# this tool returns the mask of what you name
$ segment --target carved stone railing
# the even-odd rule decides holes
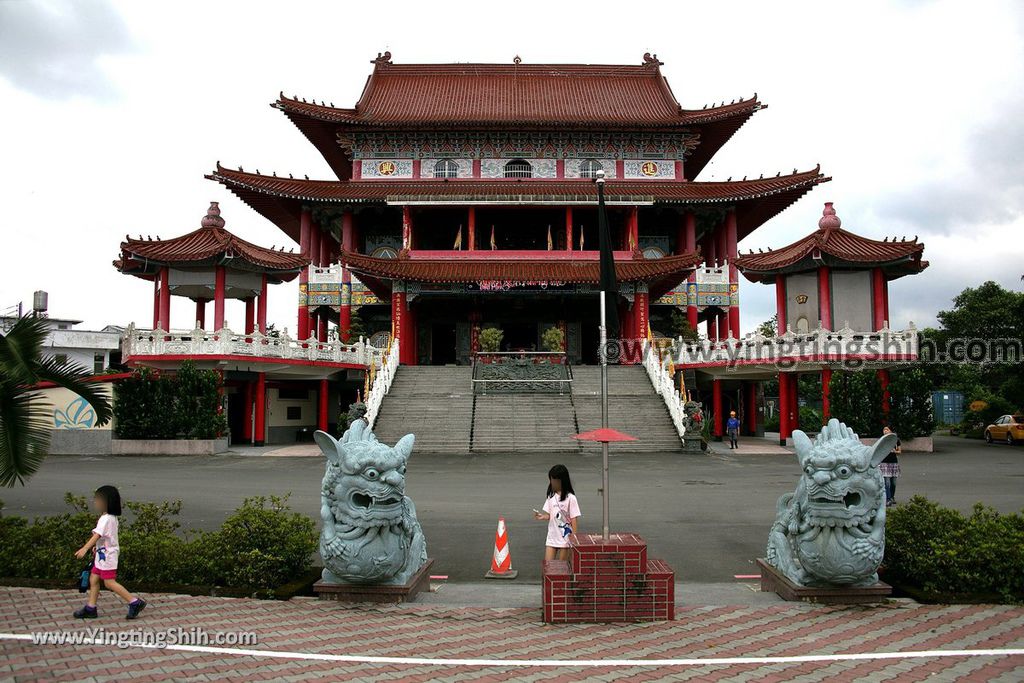
[[[667,352],[663,354],[659,351],[658,346],[649,339],[643,341],[643,365],[656,392],[664,401],[678,435],[682,441],[686,433],[686,417],[684,409],[684,403],[685,399],[675,387],[671,361]]]
[[[699,284],[722,284],[727,285],[729,282],[729,270],[728,263],[726,262],[721,266],[701,266],[695,269],[694,273],[695,277],[695,281]]]
[[[372,383],[365,399],[367,410],[365,417],[371,429],[374,425],[384,397],[389,391],[399,364],[399,345],[397,339],[394,339],[387,350],[382,356],[382,362],[372,370],[374,375]]]
[[[380,364],[382,353],[361,339],[352,345],[336,340],[321,342],[313,338],[302,340],[293,339],[287,336],[287,330],[279,336],[269,336],[261,334],[257,331],[250,334],[238,334],[226,328],[215,331],[196,329],[186,331],[137,329],[132,323],[123,334],[123,354],[126,361],[134,356],[220,356],[233,355],[250,356],[256,359],[298,360],[343,363],[366,366]]]
[[[891,330],[887,326],[875,332],[855,331],[847,325],[838,330],[815,329],[805,333],[795,333],[789,328],[784,335],[768,338],[758,332],[739,339],[731,338],[715,342],[704,340],[697,342],[685,342],[681,337],[673,343],[672,360],[677,366],[696,366],[740,364],[791,364],[795,362],[820,363],[857,363],[914,361],[918,354],[918,332],[911,322],[906,330]]]
[[[566,393],[570,391],[572,380],[572,371],[565,352],[477,352],[473,357],[472,387],[475,394],[499,393]]]

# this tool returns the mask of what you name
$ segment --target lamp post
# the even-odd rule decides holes
[[[612,257],[611,272],[614,279],[614,256],[610,254],[610,233],[605,212],[604,191],[605,175],[602,168],[596,171],[596,182],[598,194],[599,239],[601,252],[601,278],[599,334],[599,352],[601,387],[601,429],[608,428],[609,409],[608,396],[608,374],[606,310],[606,283],[605,270],[608,266],[605,257],[606,250]],[[609,445],[607,440],[602,442],[602,533],[605,540],[610,539],[609,512],[609,501],[610,497],[609,484]]]

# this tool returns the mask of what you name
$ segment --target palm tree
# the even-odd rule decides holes
[[[112,418],[112,410],[109,400],[84,380],[91,374],[79,366],[60,363],[55,358],[42,358],[41,351],[48,334],[48,327],[45,319],[34,316],[19,318],[6,334],[0,334],[0,485],[11,488],[17,483],[24,485],[25,479],[37,471],[49,449],[51,421],[35,387],[41,382],[51,382],[76,393],[92,406],[96,414],[97,426],[106,424]]]

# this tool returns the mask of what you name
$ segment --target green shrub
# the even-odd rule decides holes
[[[890,583],[912,587],[948,600],[974,595],[999,597],[1006,602],[1024,602],[1024,514],[1001,515],[992,508],[977,503],[969,517],[916,495],[910,502],[889,511],[886,527],[887,538],[884,565],[884,576]]]
[[[891,403],[889,414],[889,423],[893,430],[903,439],[907,440],[923,436],[930,436],[936,427],[931,399],[932,382],[926,372],[919,368],[910,368],[893,372],[889,388]]]
[[[809,406],[801,406],[799,409],[799,428],[806,431],[816,432],[820,430],[823,424],[821,412]]]
[[[114,425],[119,439],[172,439],[176,438],[205,439],[215,438],[227,429],[226,417],[220,412],[222,379],[216,371],[198,369],[192,361],[184,361],[176,374],[166,374],[145,368],[136,371],[133,376],[114,385]]]
[[[542,346],[545,351],[550,352],[562,352],[564,349],[564,335],[561,329],[557,327],[549,327],[542,335]]]
[[[503,331],[495,327],[486,327],[479,332],[479,341],[480,347],[483,352],[499,352],[503,338]]]
[[[881,386],[875,372],[869,371],[839,371],[833,373],[829,386],[830,406],[830,414],[844,423],[861,436],[868,437],[880,435],[883,423]]]
[[[125,503],[128,513],[121,518],[119,538],[121,549],[118,571],[119,578],[128,583],[155,585],[223,586],[250,589],[273,588],[309,573],[317,543],[315,524],[312,519],[291,511],[286,502],[288,497],[248,498],[224,523],[219,531],[179,534],[181,501]],[[74,552],[90,537],[97,515],[86,511],[85,499],[68,494],[64,497],[73,512],[28,521],[24,518],[0,516],[0,575],[19,578],[72,581],[88,562],[74,557]]]

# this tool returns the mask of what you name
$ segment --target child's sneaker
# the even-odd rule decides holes
[[[98,617],[98,609],[94,606],[85,605],[73,613],[74,618],[81,619],[94,619]]]
[[[140,598],[137,598],[128,604],[127,619],[131,620],[137,618],[138,614],[144,609],[147,603]]]

